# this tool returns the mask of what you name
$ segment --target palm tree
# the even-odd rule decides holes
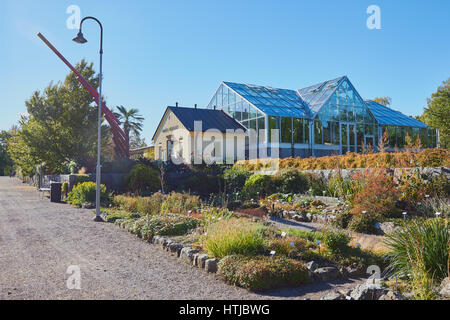
[[[131,108],[127,111],[125,107],[121,106],[117,106],[118,112],[113,111],[113,113],[122,123],[123,129],[126,135],[127,141],[131,140],[130,139],[130,132],[132,132],[135,136],[139,136],[142,129],[142,123],[144,120],[143,116],[139,114],[139,110],[137,109]]]

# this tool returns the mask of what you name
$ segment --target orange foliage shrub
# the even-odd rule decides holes
[[[445,149],[427,149],[420,151],[413,144],[411,147],[407,147],[404,152],[385,153],[387,152],[361,154],[353,153],[348,153],[344,155],[327,156],[318,158],[288,158],[279,160],[279,169],[296,168],[300,170],[342,169],[355,168],[398,168],[421,167],[450,167],[450,151]],[[235,164],[235,167],[240,167],[250,171],[258,171],[266,167],[268,159],[259,159],[261,160],[244,161],[240,161]]]

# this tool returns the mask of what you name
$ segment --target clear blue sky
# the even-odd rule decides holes
[[[108,1],[104,0],[77,1],[52,0],[0,0],[0,39],[4,40],[0,54],[1,67],[0,88],[0,129],[9,129],[26,109],[23,101],[29,98],[34,90],[43,89],[52,81],[63,80],[69,69],[35,36],[40,31],[74,64],[82,58],[93,61],[98,68],[98,28],[91,21],[85,25],[84,32],[90,42],[82,46],[71,41],[77,32],[66,27],[67,7],[73,4],[80,5],[82,16],[91,15],[98,17],[104,23],[104,92],[109,106],[121,105],[138,108],[146,118],[143,135],[149,143],[166,106],[179,102],[182,106],[206,105],[221,81],[243,82],[283,88],[296,89],[346,74],[363,97],[390,96],[393,100],[393,107],[409,115],[421,114],[428,98],[443,81],[450,77],[450,0],[416,1],[345,0],[337,1],[267,0],[216,1],[212,0],[179,1],[161,0]],[[382,30],[369,30],[366,26],[367,6],[377,4],[381,9]]]

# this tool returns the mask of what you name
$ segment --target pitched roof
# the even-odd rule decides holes
[[[194,131],[194,121],[202,121],[202,128],[203,132],[210,129],[216,129],[224,133],[229,129],[235,130],[239,129],[246,130],[241,124],[221,110],[201,109],[181,107],[168,107],[182,123],[188,131]]]
[[[247,84],[242,84],[230,82],[223,82],[224,84],[265,114],[272,115],[290,117],[300,117],[302,118],[309,117],[309,111],[301,98],[295,90],[281,89],[264,86],[259,86]]]
[[[374,101],[368,100],[365,102],[369,109],[376,119],[379,124],[384,125],[406,126],[411,127],[427,128],[428,126],[420,121],[409,117],[405,115],[400,112],[380,104]]]
[[[346,75],[338,78],[326,81],[307,87],[298,90],[298,93],[301,97],[306,103],[310,110],[312,114],[316,114],[320,109],[328,100],[344,79],[346,79]]]

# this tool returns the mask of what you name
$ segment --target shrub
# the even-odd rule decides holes
[[[140,217],[140,215],[133,213],[135,214],[126,211],[114,209],[102,209],[103,212],[107,214],[105,220],[108,222],[113,223],[121,219],[136,219]]]
[[[234,192],[235,190],[240,191],[244,186],[246,181],[251,174],[251,173],[243,169],[239,168],[233,169],[235,168],[229,168],[224,171],[223,177],[227,185],[227,191],[230,192]]]
[[[347,178],[343,178],[341,174],[340,173],[331,177],[328,183],[327,190],[329,195],[333,197],[339,197],[344,198],[352,196],[355,192],[355,186],[352,180]]]
[[[319,176],[315,174],[307,173],[306,172],[305,177],[306,177],[308,186],[311,191],[313,195],[319,196],[323,196],[323,191],[327,191],[327,186]]]
[[[233,255],[226,257],[219,262],[219,274],[223,276],[227,282],[246,288],[252,291],[262,291],[289,286],[296,286],[310,282],[309,272],[301,262],[291,259],[280,257],[269,257],[259,256],[251,258]]]
[[[227,220],[222,220],[209,226],[206,235],[203,239],[204,246],[210,255],[219,259],[231,254],[254,255],[264,252],[264,227],[260,224],[252,222],[246,219],[240,219],[235,218]]]
[[[200,206],[200,198],[197,196],[184,193],[176,193],[174,192],[169,195],[165,195],[164,201],[161,205],[161,213],[185,213],[189,211],[197,211]]]
[[[161,193],[156,193],[149,197],[143,197],[137,198],[136,205],[136,207],[137,211],[143,214],[147,214],[154,215],[160,213],[161,213],[161,209],[162,203],[163,203],[165,198],[163,194]]]
[[[206,174],[199,172],[195,172],[183,182],[182,187],[183,190],[187,190],[191,192],[196,193],[203,195],[208,195],[212,193],[217,193],[223,190],[223,180],[219,176],[212,174]]]
[[[69,187],[69,183],[66,181],[62,184],[62,188],[61,190],[64,195],[67,195]]]
[[[80,206],[84,203],[95,203],[96,199],[96,182],[85,182],[79,184],[74,187],[72,191],[68,194],[67,201],[68,202],[74,205]],[[105,185],[101,185],[100,197],[102,204],[107,204],[111,201],[111,196],[107,193]]]
[[[384,169],[374,169],[372,170],[366,170],[363,172],[359,172],[354,175],[353,178],[361,187],[354,195],[352,200],[353,206],[351,213],[355,215],[360,215],[364,210],[368,216],[369,215],[375,218],[384,217],[395,217],[399,210],[396,210],[395,203],[398,198],[398,193],[392,178]]]
[[[280,169],[293,168],[300,170],[335,169],[361,168],[392,167],[446,167],[450,166],[450,151],[445,149],[426,149],[420,152],[405,152],[387,153],[385,152],[364,154],[348,153],[344,155],[329,156],[317,158],[293,158],[279,159]],[[235,169],[240,168],[250,171],[258,171],[262,163],[269,161],[266,159],[260,159],[257,161],[239,161],[234,166]]]
[[[351,237],[344,232],[336,232],[328,231],[325,235],[325,241],[324,239],[325,244],[328,249],[333,255],[340,256],[344,256],[348,253],[349,249],[349,243],[351,239]]]
[[[379,231],[375,228],[377,222],[379,222],[379,219],[374,215],[365,213],[359,213],[357,214],[352,216],[352,218],[348,226],[349,229],[356,232],[363,233],[371,234],[375,234]]]
[[[131,197],[122,195],[118,195],[113,198],[113,205],[124,210],[128,212],[136,213],[137,211],[137,198],[135,197]]]
[[[289,236],[284,238],[276,238],[269,240],[267,246],[269,250],[275,251],[277,255],[285,256],[291,258],[299,258],[307,249],[307,241],[298,237],[293,236]]]
[[[154,235],[169,236],[178,236],[186,234],[190,230],[197,228],[201,224],[200,220],[195,218],[177,214],[167,214],[163,215],[157,215],[141,217],[140,219],[136,220],[130,231],[144,239],[151,239]]]
[[[273,182],[277,191],[285,194],[290,193],[304,193],[309,189],[308,180],[304,174],[300,172],[296,169],[287,169],[282,171],[281,171],[274,176]]]
[[[138,194],[142,193],[144,191],[154,192],[161,188],[161,185],[159,176],[159,172],[151,167],[141,164],[136,164],[132,169],[129,174],[125,177],[125,181],[129,190]]]
[[[86,174],[79,174],[75,176],[74,185],[74,187],[79,184],[82,183],[86,182],[90,182],[91,180],[90,176]]]
[[[401,276],[406,276],[411,273],[413,277],[419,276],[415,272],[414,267],[421,266],[422,272],[426,274],[427,278],[439,281],[448,276],[449,255],[450,245],[450,224],[448,220],[442,219],[431,219],[425,220],[419,219],[415,219],[411,221],[404,223],[401,229],[387,236],[386,244],[388,248],[388,254],[391,269]]]
[[[432,197],[434,198],[428,198],[419,203],[417,203],[415,209],[420,216],[425,217],[435,217],[436,212],[440,213],[445,217],[450,217],[450,199],[448,198]]]
[[[311,242],[315,242],[317,240],[323,240],[325,236],[325,234],[320,232],[314,232],[305,230],[290,228],[286,228],[281,230],[284,232],[289,236],[293,236],[301,238],[307,240]]]
[[[261,197],[264,197],[272,193],[272,180],[271,176],[267,175],[259,174],[254,174],[249,177],[245,183],[243,190],[244,195],[249,199],[252,198],[257,199]]]
[[[330,222],[335,226],[344,229],[348,228],[349,225],[353,216],[350,212],[346,211],[341,211],[336,214],[335,219],[334,219]]]

